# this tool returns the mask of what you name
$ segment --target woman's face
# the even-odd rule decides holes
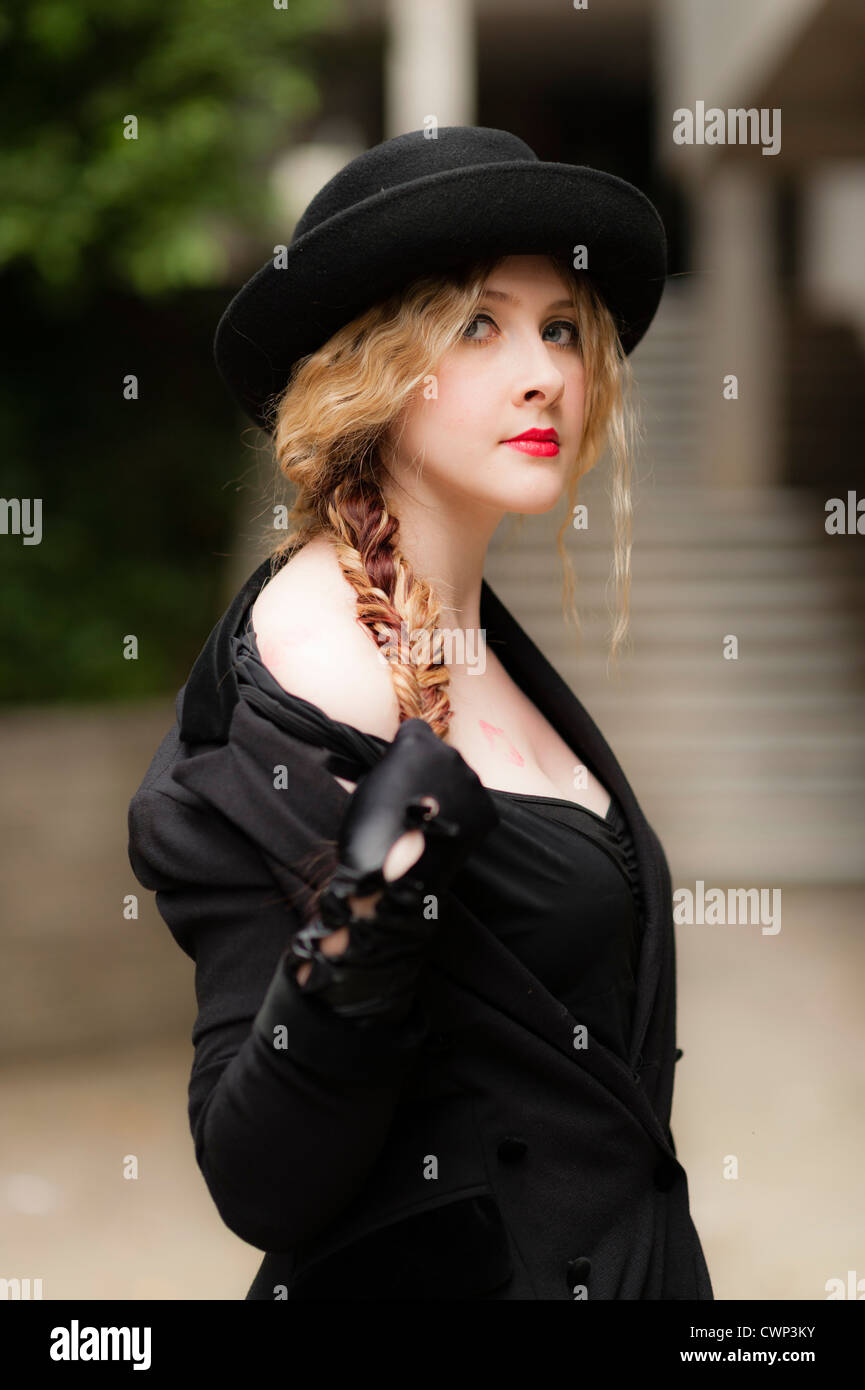
[[[420,484],[427,500],[452,501],[484,513],[543,513],[554,507],[563,490],[566,473],[579,448],[583,429],[584,369],[578,343],[577,325],[564,282],[547,257],[539,255],[509,255],[490,273],[478,309],[460,341],[443,355],[431,384],[420,389],[385,442],[395,446],[388,466],[406,488]],[[532,429],[555,432],[554,442],[532,452],[505,442]]]

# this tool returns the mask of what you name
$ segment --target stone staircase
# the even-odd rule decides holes
[[[579,499],[589,504],[589,529],[566,533],[576,573],[580,634],[562,616],[562,575],[554,538],[565,513],[505,520],[491,543],[486,570],[488,581],[586,705],[608,740],[666,849],[675,879],[743,886],[861,882],[865,871],[865,623],[865,582],[851,564],[846,538],[825,535],[824,496],[787,488],[740,492],[700,487],[688,476],[689,461],[697,457],[699,420],[692,313],[682,292],[666,297],[654,342],[635,363],[648,436],[635,471],[630,646],[619,658],[619,674],[607,675],[607,656],[613,589],[608,459],[581,483]],[[724,659],[724,638],[738,638],[738,660]]]

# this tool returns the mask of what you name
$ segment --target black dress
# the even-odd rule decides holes
[[[501,819],[451,882],[451,892],[484,923],[567,1008],[572,1017],[605,1046],[627,1061],[642,927],[642,908],[635,850],[619,804],[613,797],[605,817],[568,800],[488,788]],[[326,715],[318,706],[285,690],[261,661],[249,605],[232,639],[232,656],[241,694],[273,717],[296,738],[332,750],[331,772],[356,782],[389,748],[389,742]]]

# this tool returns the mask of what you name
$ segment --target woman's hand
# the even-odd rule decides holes
[[[426,897],[443,891],[467,857],[499,820],[493,801],[475,773],[454,747],[444,744],[422,719],[405,720],[388,751],[356,788],[342,822],[339,840],[339,865],[320,903],[321,916],[294,939],[304,953],[335,960],[334,988],[322,985],[320,968],[318,992],[344,1005],[347,1012],[363,1012],[362,995],[375,987],[377,958],[381,956],[382,968],[378,973],[379,996],[368,1012],[383,1011],[390,1002],[403,1004],[433,933],[437,913],[431,917],[421,909]],[[311,958],[297,968],[297,983],[303,986],[314,970]],[[354,951],[348,915],[365,925]]]
[[[360,895],[365,887],[372,893],[385,879],[399,878],[414,865],[413,877],[421,880],[432,892],[445,887],[468,856],[498,822],[498,815],[487,789],[456,748],[441,741],[425,721],[415,718],[403,722],[387,752],[358,785],[345,811],[339,838],[339,857],[344,879],[355,875]],[[422,836],[423,846],[419,855],[417,834]]]
[[[425,845],[423,834],[419,831],[411,831],[400,837],[388,854],[383,869],[383,877],[389,882],[400,876],[415,863],[423,852]],[[349,943],[349,929],[342,926],[320,942],[320,950],[327,956],[341,955]],[[353,915],[359,918],[373,917],[375,906],[380,899],[383,889],[364,897],[350,896],[347,901]],[[298,969],[296,979],[301,986],[305,983],[312,969],[311,962],[304,962]]]

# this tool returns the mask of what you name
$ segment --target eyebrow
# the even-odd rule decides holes
[[[484,296],[500,299],[511,303],[518,304],[521,302],[517,297],[509,293],[490,288],[484,289]],[[548,304],[547,308],[552,309],[563,307],[569,308],[573,307],[570,299],[564,298],[560,298]]]

